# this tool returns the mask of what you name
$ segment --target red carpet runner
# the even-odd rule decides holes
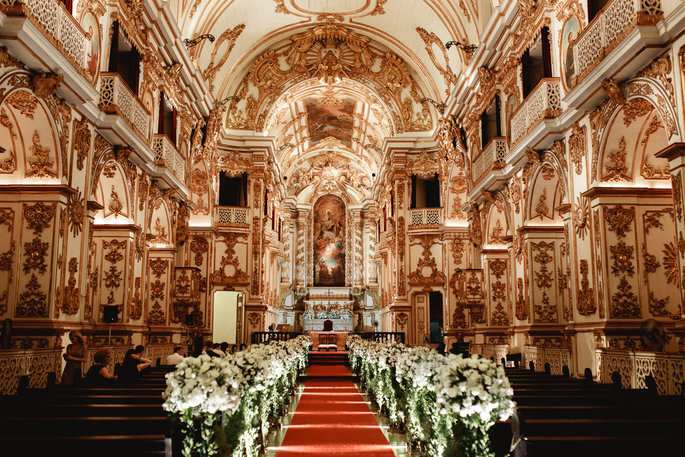
[[[350,378],[350,372],[342,362],[322,362],[330,364],[317,364],[317,360],[326,359],[327,355],[313,353],[308,376],[325,379],[307,380],[301,397],[282,444],[279,449],[276,457],[318,457],[327,456],[394,457],[394,453],[372,414]]]

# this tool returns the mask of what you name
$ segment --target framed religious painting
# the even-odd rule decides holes
[[[567,93],[571,90],[573,83],[573,79],[576,74],[573,55],[572,43],[579,37],[581,30],[581,25],[578,19],[574,15],[564,23],[562,30],[560,48],[560,55],[562,82]]]
[[[98,78],[100,55],[101,57],[101,35],[100,26],[97,19],[93,13],[88,11],[82,16],[81,25],[89,38],[89,42],[86,49],[86,70],[92,82]]]

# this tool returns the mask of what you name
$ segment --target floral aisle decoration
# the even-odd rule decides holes
[[[506,420],[513,414],[515,406],[512,400],[513,392],[503,367],[481,356],[476,355],[466,358],[450,355],[445,368],[440,373],[437,388],[437,400],[441,413],[452,420],[459,429],[461,446],[466,456],[494,456],[490,449],[488,430],[499,420]]]
[[[386,413],[392,425],[406,425],[408,438],[411,442],[425,448],[430,456],[464,455],[470,457],[488,457],[493,455],[490,449],[488,430],[498,420],[505,420],[514,412],[513,392],[502,367],[483,357],[475,355],[468,358],[452,355],[444,356],[426,347],[408,348],[400,344],[367,341],[353,334],[348,340],[351,364],[376,404]]]
[[[312,340],[307,336],[300,336],[295,339],[251,346],[244,350],[224,358],[210,357],[204,354],[196,358],[185,358],[172,373],[167,374],[167,388],[164,394],[164,407],[178,423],[183,436],[182,454],[187,457],[223,455],[242,456],[256,456],[260,449],[260,436],[262,441],[270,426],[279,420],[291,392],[295,389],[298,372],[306,367]]]

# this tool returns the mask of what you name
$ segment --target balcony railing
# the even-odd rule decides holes
[[[485,148],[477,158],[473,161],[472,170],[472,178],[474,183],[476,182],[489,171],[494,168],[500,168],[504,166],[504,160],[508,152],[508,146],[506,138],[502,137],[493,137],[488,143]]]
[[[436,225],[442,224],[441,208],[426,208],[422,209],[410,209],[409,226]]]
[[[90,42],[82,28],[67,10],[62,3],[56,0],[2,0],[0,4],[0,9],[10,16],[26,16],[52,43],[58,47],[81,73],[85,74],[87,70],[86,59],[86,50],[90,47]]]
[[[514,144],[519,140],[544,118],[553,118],[559,115],[561,108],[560,83],[559,78],[544,78],[528,96],[513,115],[511,123],[511,143]]]
[[[217,226],[222,226],[238,224],[241,225],[248,225],[248,208],[242,207],[238,207],[218,206],[216,209],[216,216],[215,220]]]
[[[562,367],[566,366],[572,374],[574,372],[572,364],[573,359],[570,348],[549,348],[525,345],[523,348],[522,355],[522,364],[524,369],[530,369],[532,364],[533,371],[542,372],[546,370],[545,365],[549,365],[551,375],[562,375],[564,371]]]
[[[574,85],[580,81],[600,63],[637,25],[657,23],[663,16],[660,0],[615,0],[600,12],[579,36],[572,45],[575,73],[575,80]]]
[[[150,114],[128,87],[123,81],[118,73],[100,73],[100,108],[107,113],[120,115],[141,137],[147,141],[150,136]]]
[[[602,348],[597,348],[596,354],[598,369],[598,381],[604,383],[612,383],[612,373],[617,372],[621,375],[622,387],[628,389],[642,389],[647,388],[646,377],[652,375],[656,383],[658,394],[665,395],[683,396],[683,380],[685,376],[685,354],[679,353],[643,352]]]
[[[185,182],[185,174],[186,162],[182,155],[178,151],[165,134],[155,134],[153,137],[152,147],[155,157],[155,162],[157,165],[164,166],[168,169],[183,183]]]

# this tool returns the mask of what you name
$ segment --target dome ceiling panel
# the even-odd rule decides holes
[[[230,51],[226,52],[226,44],[217,54],[215,50],[218,40],[213,43],[205,40],[190,50],[202,72],[212,65],[211,54],[215,53],[214,64],[223,58],[223,64],[217,74],[213,94],[218,101],[231,94],[244,76],[248,66],[258,54],[288,40],[291,35],[326,21],[332,21],[366,36],[375,42],[387,48],[407,63],[427,97],[443,100],[448,89],[440,69],[436,68],[417,29],[422,27],[443,42],[455,39],[471,43],[477,41],[478,27],[474,12],[478,10],[477,0],[231,0],[178,0],[174,8],[183,36],[190,38],[209,33],[217,38],[243,24],[244,28]],[[451,71],[459,73],[464,55],[454,48],[449,53]]]
[[[384,139],[401,134],[430,136],[436,127],[437,114],[426,98],[445,103],[467,58],[459,50],[444,51],[444,42],[454,39],[472,44],[478,35],[477,0],[173,0],[170,4],[184,36],[190,38],[212,33],[216,41],[202,40],[188,51],[205,78],[215,99],[225,101],[223,127],[229,134],[242,135],[249,131],[274,137],[276,145],[276,159],[284,176],[288,176],[287,193],[301,202],[319,192],[346,192],[359,202],[368,197],[368,191],[381,163]]]

